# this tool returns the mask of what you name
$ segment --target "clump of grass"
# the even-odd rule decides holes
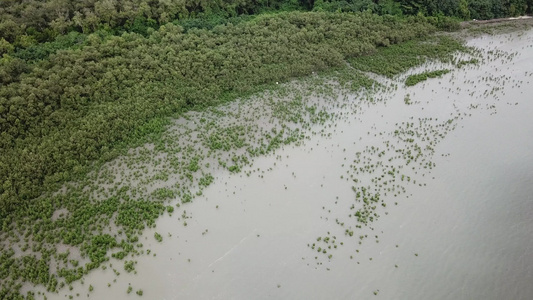
[[[154,237],[158,242],[162,242],[163,241],[163,237],[158,233],[156,232],[154,233]]]
[[[404,98],[404,102],[407,106],[408,105],[412,104],[411,99],[409,94],[407,94]]]
[[[135,267],[134,266],[136,263],[136,261],[125,261],[124,264],[124,268],[128,273],[132,273],[130,272],[135,271]]]
[[[411,68],[422,64],[430,60],[439,60],[443,62],[452,62],[454,54],[458,52],[469,52],[470,50],[460,41],[448,36],[435,36],[429,39],[412,40],[404,43],[392,45],[388,47],[380,48],[371,55],[356,57],[349,60],[349,63],[355,68],[365,72],[371,72],[391,78],[406,71]]]
[[[406,86],[413,86],[419,83],[420,82],[427,80],[429,78],[436,78],[441,76],[450,72],[450,70],[446,69],[441,69],[443,70],[439,70],[427,72],[411,75],[407,78],[405,82]]]
[[[460,68],[466,65],[472,64],[474,65],[479,64],[479,60],[474,58],[473,58],[469,60],[462,60],[456,63],[456,65],[459,69]]]

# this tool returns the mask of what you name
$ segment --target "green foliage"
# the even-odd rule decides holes
[[[13,52],[13,56],[21,59],[25,61],[31,61],[44,59],[60,50],[67,49],[77,49],[85,45],[85,41],[87,40],[87,35],[82,34],[77,32],[71,32],[66,35],[61,35],[56,38],[52,41],[29,46],[14,53]]]
[[[26,35],[21,35],[19,36],[18,36],[14,43],[15,46],[23,48],[27,48],[31,46],[36,44],[37,42],[34,36]]]
[[[1,38],[0,41],[0,55],[6,54],[13,52],[14,48],[15,47],[3,38]]]
[[[360,12],[369,11],[382,15],[406,15],[445,16],[466,19],[474,18],[483,19],[522,15],[531,11],[531,0],[445,0],[318,0],[314,1],[302,0],[242,0],[237,2],[229,0],[199,2],[194,0],[172,1],[127,0],[119,1],[98,0],[90,1],[74,0],[66,2],[62,0],[49,0],[45,1],[3,1],[0,7],[0,37],[22,50],[34,47],[39,43],[54,41],[56,37],[73,31],[86,34],[105,31],[109,34],[120,35],[126,32],[135,33],[147,36],[162,25],[172,22],[183,27],[185,31],[195,28],[204,29],[211,29],[218,25],[227,24],[235,24],[252,19],[253,15],[261,12],[284,11],[296,11]]]
[[[217,19],[235,17],[239,15],[255,13],[266,10],[289,10],[310,8],[307,2],[274,0],[268,1],[258,1],[244,0],[236,2],[229,0],[200,2],[191,0],[163,2],[144,0],[134,0],[114,1],[100,0],[90,1],[74,0],[66,2],[61,0],[50,0],[46,1],[3,1],[0,7],[0,36],[11,42],[15,42],[22,47],[26,47],[35,41],[39,42],[50,41],[56,36],[75,30],[79,32],[89,33],[104,29],[120,34],[125,31],[147,35],[151,29],[156,29],[161,25],[175,20],[198,19],[203,19],[206,23],[217,24]]]
[[[167,206],[166,209],[167,207],[167,212],[170,214],[172,214],[173,210],[174,212],[174,207],[172,206]]]
[[[241,15],[233,17],[225,17],[221,15],[201,15],[201,16],[193,18],[179,19],[172,22],[173,24],[181,26],[185,33],[192,29],[205,29],[210,30],[220,25],[230,25],[228,24],[236,25],[242,22],[250,21],[254,19],[256,15]]]
[[[15,57],[13,57],[8,54],[4,54],[0,59],[0,85],[7,85],[11,83],[19,81],[20,75],[29,71],[30,67],[22,60]],[[3,113],[8,107],[0,106],[0,113]]]
[[[139,200],[132,200],[120,204],[117,209],[119,213],[118,214],[115,222],[116,224],[124,227],[128,232],[132,233],[136,230],[141,230],[148,226],[149,227],[153,225],[157,217],[165,210],[165,206],[157,201]]]
[[[411,105],[412,104],[410,96],[410,94],[406,94],[408,95],[405,95],[404,99],[404,103],[407,105]]]
[[[109,258],[121,259],[138,254],[139,236],[146,227],[154,227],[156,218],[166,211],[172,213],[175,209],[165,201],[179,197],[183,203],[189,202],[214,180],[212,174],[204,173],[205,157],[191,148],[168,149],[168,154],[191,186],[157,188],[139,196],[139,190],[116,185],[108,194],[84,185],[87,172],[124,153],[129,146],[152,140],[155,149],[165,149],[166,145],[148,137],[157,137],[170,122],[168,118],[193,109],[202,109],[255,92],[292,78],[326,70],[344,86],[355,90],[371,87],[376,83],[345,65],[348,60],[354,62],[362,55],[377,53],[378,57],[397,43],[429,35],[436,27],[424,17],[397,18],[370,14],[290,12],[210,25],[194,25],[187,29],[171,23],[154,30],[153,23],[139,22],[129,29],[140,33],[124,33],[119,36],[110,35],[112,28],[91,34],[58,35],[52,42],[33,45],[4,56],[2,60],[0,95],[0,209],[0,223],[4,237],[25,236],[34,243],[30,247],[42,256],[25,255],[15,256],[7,243],[0,253],[0,279],[8,278],[1,291],[8,299],[19,292],[18,282],[30,282],[46,286],[52,293],[99,267],[106,268]],[[251,157],[268,153],[304,138],[304,134],[288,127],[275,128],[262,135],[257,144],[250,143],[244,136],[255,133],[249,128],[235,125],[220,127],[208,120],[197,142],[212,151],[235,151],[226,159],[216,158],[231,172],[240,172]],[[272,116],[291,124],[321,124],[331,116],[318,106],[309,104],[296,97],[288,102],[272,103]],[[431,53],[460,48],[433,44],[432,52],[418,41],[407,52],[414,56],[415,47],[428,57],[437,57]],[[64,244],[78,249],[87,262],[73,263],[69,253],[57,253],[56,244]],[[79,187],[64,193],[55,193],[63,184],[72,187],[68,180],[80,180]],[[151,180],[166,180],[170,175],[159,168]],[[132,271],[132,261],[125,261],[124,269]],[[59,263],[54,272],[50,267],[53,261]],[[162,236],[155,232],[154,239],[162,242]],[[113,26],[113,18],[107,18],[106,25]],[[363,220],[370,220],[372,215],[362,215]],[[187,217],[184,210],[182,216],[185,226]],[[382,66],[369,64],[371,69]],[[176,159],[185,156],[187,160]]]
[[[216,150],[221,149],[225,151],[228,151],[232,149],[238,149],[244,147],[246,145],[242,136],[246,134],[246,129],[242,126],[235,126],[228,128],[214,128],[213,132],[210,136],[206,138],[206,145],[209,149]]]
[[[237,173],[240,172],[241,168],[237,165],[233,165],[229,167],[228,170],[233,173]]]
[[[152,194],[152,195],[155,199],[162,200],[170,199],[174,197],[175,197],[175,193],[171,190],[167,188],[158,188],[160,189],[156,189]]]
[[[456,63],[456,65],[459,69],[460,68],[466,65],[472,64],[477,65],[475,64],[479,64],[479,60],[474,58],[473,59],[467,60],[463,60]]]
[[[333,12],[337,11],[348,12],[361,12],[369,10],[375,12],[377,12],[380,6],[371,0],[350,0],[346,1],[328,0],[319,0],[314,2],[313,10],[318,11],[328,11]],[[391,1],[386,1],[388,5]]]
[[[199,183],[200,186],[206,187],[208,186],[213,182],[214,178],[211,174],[207,174],[200,178]]]
[[[460,19],[456,18],[447,17],[441,14],[432,17],[428,17],[429,22],[431,22],[434,26],[443,31],[448,31],[450,32],[459,30],[461,28],[460,23]]]
[[[441,76],[450,72],[450,70],[446,69],[442,69],[444,70],[438,70],[429,72],[425,72],[408,76],[408,77],[405,82],[406,86],[413,86],[420,82],[427,80],[429,78],[436,78]]]
[[[423,18],[400,19],[369,14],[287,13],[258,17],[250,22],[217,26],[211,31],[194,29],[185,34],[182,27],[171,24],[163,26],[147,38],[137,34],[127,34],[102,40],[94,35],[87,40],[89,44],[79,49],[59,51],[36,65],[25,77],[23,82],[13,82],[0,88],[0,143],[3,152],[0,158],[0,178],[4,179],[0,189],[0,204],[3,208],[0,219],[23,202],[36,197],[42,192],[75,175],[83,174],[84,167],[97,158],[113,158],[113,148],[125,140],[141,137],[161,129],[164,122],[162,118],[195,107],[204,107],[260,89],[263,84],[279,81],[344,64],[343,59],[373,52],[377,46],[393,44],[432,32],[434,28]],[[11,59],[7,64],[16,64],[16,59]],[[197,168],[191,164],[191,173]]]
[[[108,260],[107,253],[108,250],[113,248],[117,246],[116,240],[111,236],[107,234],[102,235],[98,235],[93,237],[91,243],[86,243],[82,246],[82,250],[87,253],[92,263],[101,263]]]
[[[112,257],[117,259],[122,260],[125,256],[126,258],[126,256],[128,252],[124,251],[119,251],[121,252],[114,253],[113,252]]]
[[[132,273],[130,272],[135,271],[135,266],[133,266],[137,263],[134,261],[125,261],[124,264],[124,268],[128,273]]]
[[[162,242],[163,240],[162,236],[158,233],[156,232],[154,233],[154,237],[158,242]]]
[[[456,51],[466,51],[467,49],[458,41],[452,38],[443,36],[439,36],[429,40],[420,41],[415,40],[385,48],[381,48],[378,52],[370,56],[363,56],[351,59],[350,62],[352,66],[363,71],[372,72],[389,77],[392,77],[406,71],[410,68],[423,63],[430,59],[438,59],[442,61],[452,61],[453,55]]]
[[[457,13],[459,17],[465,20],[469,20],[471,19],[471,15],[470,11],[468,7],[468,0],[460,0],[460,1],[458,5],[458,13]]]

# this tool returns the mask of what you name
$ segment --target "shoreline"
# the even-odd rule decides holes
[[[493,131],[502,134],[506,120],[502,115],[517,122],[516,113],[532,107],[518,100],[521,91],[529,95],[528,84],[504,86],[503,81],[508,81],[505,69],[516,63],[502,58],[489,64],[453,71],[441,78],[431,79],[410,88],[398,87],[387,101],[369,104],[356,112],[340,110],[347,115],[321,135],[314,136],[304,147],[288,146],[275,155],[261,157],[255,166],[268,171],[247,177],[243,174],[223,175],[186,209],[191,216],[185,229],[176,218],[164,217],[157,221],[157,229],[148,230],[141,239],[158,257],[138,257],[139,276],[124,273],[117,283],[109,287],[104,286],[115,277],[110,270],[89,275],[86,281],[95,285],[93,298],[111,297],[126,298],[126,282],[143,291],[150,298],[245,299],[259,295],[263,298],[342,298],[350,295],[366,298],[380,296],[386,299],[452,299],[482,296],[486,299],[501,299],[501,295],[511,295],[516,299],[525,299],[532,294],[527,278],[513,273],[494,273],[493,266],[527,273],[529,264],[521,259],[516,267],[512,256],[500,254],[506,250],[495,246],[502,244],[520,246],[521,236],[527,233],[528,227],[523,227],[524,232],[508,234],[509,224],[493,223],[493,217],[503,213],[511,220],[525,203],[500,202],[500,194],[489,202],[484,188],[493,182],[489,171],[498,173],[500,164],[495,164],[495,169],[483,169],[484,161],[502,161],[482,153],[497,152],[490,145]],[[408,197],[386,198],[387,207],[379,211],[382,219],[355,232],[356,238],[351,239],[342,231],[355,223],[346,217],[353,195],[344,165],[356,159],[355,152],[366,153],[369,165],[379,162],[377,153],[365,152],[365,146],[381,146],[382,137],[394,130],[394,122],[414,122],[431,117],[446,120],[450,113],[457,117],[457,125],[466,126],[451,131],[454,135],[442,139],[443,143],[437,147],[437,169],[410,175],[418,182],[409,187]],[[337,247],[331,259],[304,245],[314,243],[327,233],[335,237]],[[501,35],[490,39],[472,39],[469,44],[508,51],[518,47],[512,43],[491,44],[499,39],[507,41],[508,36]],[[481,78],[489,76],[495,86],[503,88],[492,94]],[[458,181],[457,170],[462,164],[470,163],[466,174]],[[153,241],[154,230],[163,234],[165,240],[161,245]],[[405,105],[403,97],[409,93],[413,105]],[[361,246],[358,242],[358,235],[370,236]],[[485,227],[499,230],[499,236],[491,235],[491,230],[483,231]],[[512,182],[506,182],[496,190],[505,191]],[[431,64],[418,67],[410,72],[431,67]],[[419,133],[438,127],[421,127]],[[155,284],[146,284],[146,277],[154,279]],[[527,216],[520,215],[520,222],[527,222]],[[511,149],[500,148],[499,155]],[[349,98],[348,103],[363,100]],[[84,288],[77,283],[74,291]],[[503,287],[490,282],[506,283]],[[482,144],[475,139],[484,136]],[[504,281],[508,275],[515,281]],[[521,199],[519,193],[511,199]],[[522,161],[525,154],[516,156]],[[522,289],[513,289],[517,283]],[[480,252],[487,245],[491,246]]]
[[[147,286],[144,278],[158,278],[160,271],[180,282],[186,282],[196,271],[206,275],[212,266],[230,268],[234,265],[244,268],[249,264],[262,266],[276,274],[287,272],[285,263],[306,274],[306,268],[317,270],[315,275],[327,282],[329,272],[342,269],[349,255],[357,257],[360,249],[371,262],[379,260],[374,254],[382,252],[385,238],[373,231],[386,223],[372,221],[395,211],[411,212],[393,208],[392,194],[402,203],[416,194],[412,191],[404,192],[403,177],[413,178],[414,190],[431,183],[425,175],[431,175],[434,144],[423,144],[432,140],[437,143],[453,130],[468,113],[478,109],[492,115],[497,113],[507,76],[501,69],[496,77],[492,71],[466,76],[464,72],[477,72],[489,66],[470,65],[456,68],[449,74],[423,82],[411,88],[403,87],[405,77],[411,73],[439,67],[435,62],[428,62],[388,80],[388,95],[383,91],[370,95],[342,94],[342,99],[332,99],[339,93],[340,85],[324,86],[326,98],[309,98],[308,90],[294,91],[295,86],[288,84],[280,88],[288,91],[282,99],[265,110],[258,100],[259,115],[243,101],[212,109],[208,118],[201,118],[206,112],[191,113],[169,128],[167,139],[183,138],[185,144],[175,149],[164,141],[133,149],[140,154],[124,161],[113,161],[98,179],[104,179],[107,183],[95,187],[105,189],[113,186],[113,179],[120,186],[123,181],[136,188],[130,193],[142,193],[170,199],[162,208],[165,216],[157,220],[157,229],[148,228],[140,238],[139,249],[124,260],[110,260],[117,265],[112,273],[104,268],[73,284],[75,292],[84,293],[84,281],[95,285],[98,296],[106,297],[105,282],[109,287],[124,284],[128,279],[148,295],[161,295],[157,291],[168,292],[168,278],[163,277],[158,280],[159,287]],[[389,164],[374,147],[376,143],[390,152],[399,153],[408,163]],[[243,130],[254,135],[274,137],[263,146],[238,138]],[[203,153],[188,147],[199,143],[211,148],[210,154],[219,149],[229,149],[226,153],[198,158]],[[414,130],[425,138],[413,145],[403,144],[412,137],[397,136],[395,129],[404,135]],[[479,102],[481,90],[475,90],[475,83],[484,88],[484,76],[494,88],[484,90],[490,102]],[[505,69],[512,63],[511,49],[495,55]],[[369,196],[376,205],[354,199],[354,192],[372,191]],[[266,153],[250,165],[245,154],[250,150]],[[183,183],[183,178],[201,182],[202,186],[187,185],[175,191],[172,186]],[[123,239],[123,233],[112,229],[113,223],[104,232]],[[219,254],[219,249],[199,251],[213,245],[226,245],[225,252]],[[382,136],[398,140],[399,146],[383,143]],[[193,130],[216,121],[215,125],[198,134]],[[372,271],[373,264],[357,258],[351,263],[360,262]],[[185,151],[194,155],[192,160],[179,161]],[[186,165],[186,169],[166,169],[167,164]],[[231,224],[223,233],[216,231],[226,220]],[[309,137],[294,143],[294,137],[302,132]],[[248,257],[250,249],[263,255],[253,259]],[[251,126],[244,126],[238,118],[251,119]],[[145,250],[159,254],[157,258],[143,255]],[[212,277],[217,285],[231,274],[221,277]],[[125,288],[117,291],[116,297],[125,297]],[[194,203],[179,207],[180,200],[185,203],[195,198]],[[60,210],[54,218],[68,217],[68,209],[63,216]],[[364,292],[378,294],[380,286]],[[475,108],[465,107],[463,101],[471,101]],[[451,108],[452,103],[462,108],[461,113]],[[290,124],[276,122],[275,114]],[[494,47],[489,43],[477,40],[481,46]],[[279,289],[287,284],[270,282]],[[280,249],[267,254],[274,244]],[[289,230],[296,220],[304,222]],[[262,222],[261,227],[254,228],[254,222]],[[450,99],[434,93],[434,88]],[[162,262],[154,270],[151,263]],[[271,92],[271,104],[277,94]],[[191,286],[203,276],[197,275]],[[190,291],[178,291],[185,297]],[[437,115],[440,122],[430,120]],[[306,260],[307,267],[298,264]],[[180,260],[177,265],[168,261]],[[141,272],[137,278],[135,267]],[[271,262],[271,267],[260,262]],[[513,82],[513,88],[522,86]],[[229,110],[221,115],[223,107]],[[355,152],[363,155],[351,157]],[[63,289],[60,294],[70,293]],[[266,211],[271,215],[265,219]]]
[[[528,15],[524,16],[505,18],[501,18],[486,20],[476,20],[474,19],[469,21],[465,21],[461,22],[461,28],[464,29],[470,26],[475,25],[481,25],[496,24],[508,22],[529,22],[533,21],[533,17]]]

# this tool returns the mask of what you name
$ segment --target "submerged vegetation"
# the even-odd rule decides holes
[[[262,176],[263,171],[253,169],[253,158],[272,153],[285,146],[302,143],[312,135],[326,136],[323,126],[337,117],[339,91],[360,94],[363,103],[378,101],[367,92],[383,87],[362,73],[371,72],[392,78],[410,68],[431,60],[453,62],[456,51],[469,52],[458,40],[444,36],[427,37],[450,19],[418,16],[405,17],[381,16],[370,13],[332,13],[333,2],[321,3],[319,12],[287,12],[249,17],[198,19],[184,18],[172,23],[165,22],[183,13],[193,15],[205,12],[207,8],[178,10],[151,9],[151,17],[132,15],[119,19],[115,16],[89,18],[93,12],[88,8],[70,18],[70,6],[55,20],[43,15],[38,27],[33,23],[22,32],[10,23],[15,17],[1,23],[0,57],[0,228],[0,299],[22,298],[21,288],[40,287],[53,294],[81,279],[92,270],[111,268],[111,261],[123,260],[125,272],[135,272],[136,261],[125,259],[152,253],[140,241],[141,235],[163,214],[176,214],[185,227],[191,215],[183,208],[217,179],[216,171]],[[373,175],[371,182],[387,185],[393,190],[375,190],[372,186],[354,185],[356,203],[350,216],[365,225],[377,218],[376,206],[386,207],[381,195],[405,193],[396,179],[411,181],[396,165],[381,165],[388,178],[372,173],[374,166],[364,155],[386,156],[381,149],[370,147],[353,161],[351,179],[357,182],[359,173]],[[401,124],[392,137],[411,144],[405,148],[390,147],[402,161],[430,169],[434,166],[423,158],[453,125],[453,119],[443,121],[425,120]],[[316,242],[327,244],[316,248],[331,259],[331,249],[339,247],[335,237],[325,236]],[[301,82],[278,85],[292,79],[317,73]],[[412,136],[414,130],[422,133],[420,146]],[[1,13],[9,15],[11,6],[3,4]],[[164,242],[162,235],[154,232],[155,242]],[[358,237],[351,226],[345,235]],[[72,27],[82,29],[58,36]],[[31,299],[35,293],[29,291],[25,297]]]
[[[373,57],[353,59],[366,71],[380,72],[378,65],[395,64],[398,58],[407,57],[406,61],[397,64],[397,68],[386,69],[380,73],[384,82],[392,82],[388,92],[405,94],[396,98],[413,108],[418,107],[422,111],[412,112],[419,117],[410,117],[397,123],[391,128],[384,124],[385,130],[378,130],[373,125],[368,133],[368,140],[364,140],[360,151],[346,152],[342,165],[343,171],[341,178],[350,184],[356,198],[343,199],[335,198],[334,206],[323,206],[325,220],[334,216],[339,229],[329,231],[308,245],[313,250],[326,255],[324,259],[331,260],[330,253],[344,245],[354,246],[347,241],[355,237],[359,246],[367,239],[374,239],[377,244],[380,240],[378,235],[370,234],[376,229],[373,223],[388,212],[388,207],[392,204],[397,205],[410,196],[409,186],[425,186],[433,170],[436,166],[434,157],[438,144],[452,131],[464,117],[473,115],[467,111],[477,109],[484,105],[491,115],[496,113],[496,104],[505,93],[504,88],[509,90],[520,87],[525,81],[512,79],[508,74],[495,76],[485,69],[485,75],[476,81],[465,80],[463,86],[454,86],[456,81],[465,74],[452,68],[466,68],[478,71],[480,62],[499,62],[493,65],[496,71],[502,66],[508,66],[518,62],[511,62],[517,54],[491,50],[485,52],[461,46],[453,47],[460,51],[443,52],[435,56],[438,60],[425,55],[424,45],[414,46],[408,43],[381,49],[375,56],[379,63],[373,62]],[[447,84],[441,86],[441,81],[431,86],[431,94],[425,87],[415,88],[407,87],[400,91],[396,85],[402,81],[402,76],[396,76],[395,70],[408,66],[412,67],[416,61],[413,57],[426,60],[425,68],[440,69],[433,74],[451,73]],[[432,98],[445,100],[450,109],[447,113],[428,113],[420,103],[426,99],[428,104]],[[403,112],[389,112],[384,119],[389,121]],[[382,100],[379,92],[373,95],[376,102]],[[426,72],[414,79],[431,77]],[[425,91],[424,96],[415,96],[414,92]],[[343,215],[348,207],[350,211],[348,217]],[[315,256],[318,266],[323,262]],[[477,104],[465,105],[464,100]],[[343,207],[337,208],[338,203],[344,203]],[[437,96],[444,92],[448,97]],[[524,76],[532,76],[527,70]],[[416,55],[416,49],[420,49],[419,56]],[[358,255],[350,255],[351,260]],[[392,51],[395,47],[402,50]],[[443,42],[449,45],[444,37]],[[435,49],[441,48],[435,44]]]
[[[149,144],[129,151],[126,155],[102,166],[98,172],[92,172],[80,180],[69,183],[58,193],[46,193],[41,197],[25,203],[24,209],[11,211],[10,217],[13,222],[4,221],[5,227],[2,233],[6,241],[2,255],[2,263],[11,272],[4,275],[3,294],[12,297],[23,282],[30,282],[47,287],[48,292],[56,292],[64,286],[79,280],[90,271],[100,267],[104,268],[111,259],[123,260],[128,257],[147,254],[139,238],[145,228],[154,227],[156,218],[165,213],[172,214],[176,212],[185,227],[190,216],[181,206],[190,202],[215,180],[213,169],[224,169],[228,172],[244,172],[248,176],[260,172],[251,168],[253,159],[258,156],[272,153],[288,144],[297,144],[309,137],[310,131],[325,135],[312,129],[330,122],[335,115],[330,111],[335,102],[337,88],[360,93],[362,88],[369,89],[378,85],[354,69],[345,68],[324,73],[321,77],[310,77],[299,86],[294,84],[279,86],[274,90],[222,106],[207,108],[197,113],[185,114]],[[363,224],[376,218],[371,211],[378,196],[365,189],[361,191],[363,201],[369,204],[353,214]],[[132,261],[125,261],[124,268],[129,272],[135,270]],[[72,250],[65,252],[59,251],[57,245],[63,245]],[[169,207],[167,202],[177,198],[181,202]],[[156,241],[163,242],[163,237],[155,231],[154,236]],[[33,257],[34,264],[24,263],[26,257]],[[329,249],[323,248],[320,253],[327,254]],[[17,251],[22,251],[23,256],[15,256]],[[324,82],[339,82],[333,85]]]
[[[1,144],[0,177],[4,179],[0,190],[1,220],[15,217],[12,212],[46,190],[54,189],[60,183],[84,172],[86,166],[96,159],[106,160],[117,155],[116,149],[125,141],[159,132],[167,122],[162,118],[190,109],[208,106],[259,90],[265,85],[333,67],[343,67],[346,58],[369,54],[375,51],[376,47],[427,35],[436,29],[425,19],[418,17],[399,19],[368,14],[286,13],[272,16],[258,17],[252,22],[217,26],[212,30],[195,30],[184,33],[182,27],[170,24],[162,27],[147,37],[137,34],[127,34],[102,40],[98,35],[90,35],[90,44],[81,49],[62,51],[39,63],[19,80],[0,88]]]
[[[434,36],[421,42],[418,40],[414,40],[384,48],[373,56],[361,56],[353,58],[349,60],[352,66],[362,71],[376,73],[391,78],[396,75],[406,72],[410,68],[420,65],[430,60],[436,60],[447,63],[453,62],[456,51],[467,52],[468,50],[459,40],[444,35],[440,36]]]
[[[411,75],[407,78],[405,82],[406,86],[413,86],[420,82],[427,80],[429,78],[436,78],[441,76],[450,72],[451,71],[447,69],[443,69],[443,70],[430,71],[417,74]]]

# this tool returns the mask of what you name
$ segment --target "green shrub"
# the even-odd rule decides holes
[[[406,86],[413,86],[420,82],[427,80],[429,78],[436,78],[441,76],[450,72],[450,70],[446,69],[442,70],[439,70],[417,74],[411,75],[407,78],[405,82]]]

